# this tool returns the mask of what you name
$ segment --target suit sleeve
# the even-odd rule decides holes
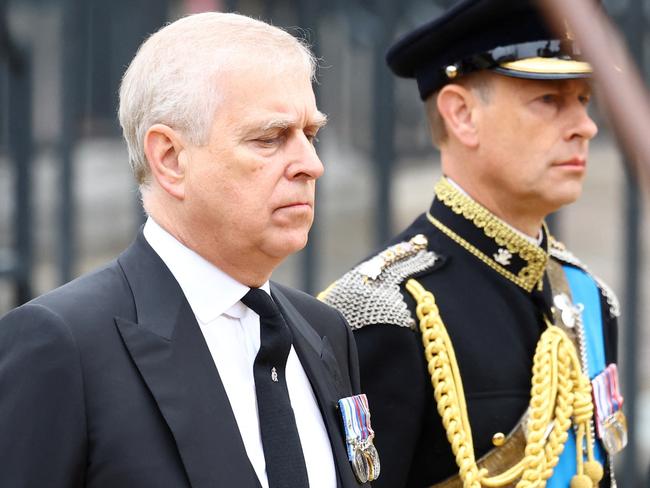
[[[0,320],[0,486],[16,488],[46,487],[51,488],[74,488],[84,486],[86,423],[83,394],[83,382],[78,351],[69,329],[61,318],[43,306],[28,304],[11,312]]]

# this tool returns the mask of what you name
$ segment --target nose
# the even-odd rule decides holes
[[[598,128],[596,124],[590,116],[587,107],[583,104],[577,101],[574,112],[574,118],[571,125],[571,128],[568,134],[570,139],[579,138],[587,141],[593,138],[598,133]]]
[[[320,159],[312,142],[302,131],[299,131],[291,145],[289,157],[290,163],[287,168],[288,172],[288,178],[293,179],[317,180],[324,173],[324,167]]]

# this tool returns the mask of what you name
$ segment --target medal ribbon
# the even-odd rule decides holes
[[[610,416],[622,408],[624,399],[620,393],[617,368],[616,364],[610,364],[604,371],[592,380],[592,388],[594,400],[596,407],[597,426],[599,437],[602,437],[602,423]]]
[[[370,438],[374,437],[374,432],[370,425],[370,414],[366,395],[362,394],[340,399],[338,403],[343,420],[346,436],[348,456],[351,461],[354,456],[354,447],[359,444],[363,443]]]

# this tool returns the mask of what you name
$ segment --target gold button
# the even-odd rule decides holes
[[[498,447],[502,446],[505,442],[505,438],[506,438],[504,434],[500,432],[498,432],[494,434],[492,438],[492,442],[494,446]]]

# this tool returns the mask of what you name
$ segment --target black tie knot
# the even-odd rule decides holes
[[[261,317],[271,317],[278,314],[279,310],[270,295],[263,290],[258,288],[251,288],[241,300],[244,304],[255,312]]]

